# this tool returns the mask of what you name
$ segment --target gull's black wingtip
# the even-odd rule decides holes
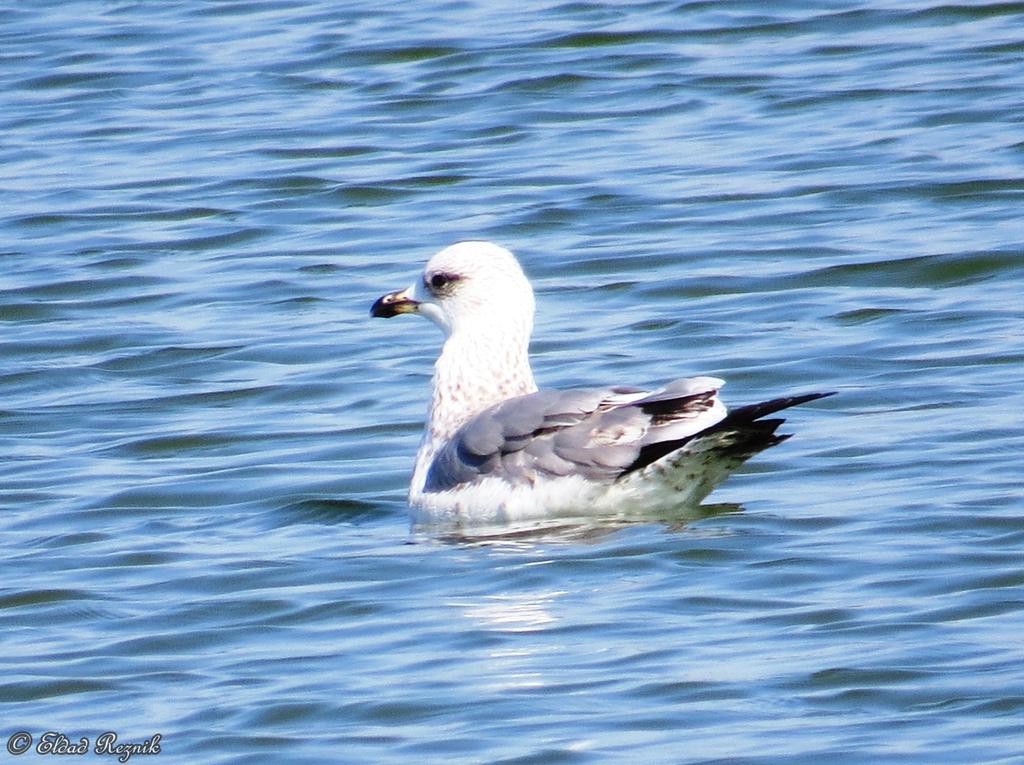
[[[793,397],[799,400],[795,403],[807,403],[805,402],[816,400],[833,396],[838,394],[838,391],[827,391],[825,392],[816,392]]]
[[[734,468],[758,452],[781,443],[790,438],[792,434],[778,434],[775,430],[785,422],[784,418],[762,419],[766,416],[787,408],[835,395],[835,391],[795,395],[739,407],[730,411],[722,420],[695,434],[679,439],[657,442],[643,446],[634,462],[623,471],[623,476],[644,467],[692,442],[718,434],[729,434],[727,442],[714,447],[714,451],[723,458],[735,460]]]
[[[812,401],[836,395],[837,391],[817,392],[779,398],[758,403],[738,407],[730,411],[724,419],[717,426],[733,424],[739,422],[749,422],[785,409]]]

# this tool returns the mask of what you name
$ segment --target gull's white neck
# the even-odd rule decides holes
[[[424,485],[431,462],[438,449],[469,419],[488,408],[511,398],[538,391],[527,355],[531,327],[528,323],[511,331],[508,326],[476,327],[471,331],[453,332],[446,340],[435,366],[431,399],[424,436],[418,452],[411,488],[412,493],[419,493]]]

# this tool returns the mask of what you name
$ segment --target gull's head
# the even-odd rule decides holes
[[[517,260],[510,251],[493,243],[482,241],[463,241],[441,250],[428,261],[419,278],[408,288],[388,293],[377,300],[371,309],[371,316],[387,318],[405,313],[418,313],[430,319],[448,335],[496,330],[507,335],[511,332],[524,331],[527,337],[532,329],[534,302],[532,289]]]

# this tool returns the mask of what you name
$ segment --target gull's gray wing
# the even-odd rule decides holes
[[[715,397],[722,381],[707,377],[677,380],[656,391],[620,387],[541,391],[507,400],[471,418],[437,453],[427,475],[425,489],[428,493],[449,490],[487,476],[500,477],[514,484],[532,484],[539,478],[578,475],[597,481],[611,481],[635,467],[643,448],[672,439],[684,438],[713,424],[724,416],[724,409]]]

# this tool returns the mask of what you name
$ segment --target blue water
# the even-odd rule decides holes
[[[0,734],[62,732],[73,742],[111,731],[130,743],[161,735],[161,755],[140,762],[545,763],[1024,763],[1024,391],[1024,3],[853,2],[405,2],[180,2],[37,2],[0,8],[0,521],[2,532]],[[370,321],[367,308],[379,294],[408,284],[433,251],[467,236],[494,240],[517,251],[539,294],[533,364],[542,385],[649,384],[692,373],[724,376],[733,405],[805,390],[840,390],[839,396],[794,410],[786,427],[796,437],[756,459],[711,496],[701,514],[475,540],[410,533],[404,498],[440,336],[422,320]]]

